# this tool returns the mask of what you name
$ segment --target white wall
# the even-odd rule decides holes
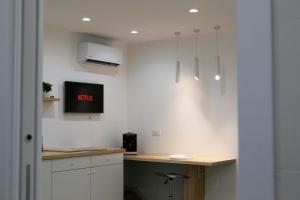
[[[221,32],[223,78],[221,82],[216,82],[213,78],[216,70],[214,58],[216,54],[215,39],[215,33],[201,35],[199,44],[200,48],[199,53],[201,65],[201,81],[195,81],[193,73],[194,67],[193,63],[195,42],[194,37],[184,37],[181,41],[181,59],[182,67],[180,84],[175,82],[176,40],[174,39],[128,45],[128,130],[138,133],[139,143],[139,151],[154,153],[180,154],[217,157],[237,157],[237,114],[236,91],[236,63],[235,32]],[[207,168],[207,174],[206,199],[235,199],[235,166],[230,166],[215,168]],[[152,137],[152,131],[161,130],[161,137]],[[157,193],[155,188],[141,188],[147,190]],[[150,169],[145,168],[145,177]]]
[[[77,63],[77,46],[80,41],[87,41],[92,42],[107,43],[106,41],[102,41],[98,38],[57,29],[46,27],[44,37],[44,55],[43,80],[53,84],[53,94],[61,99],[61,101],[52,103],[44,102],[43,125],[42,130],[44,143],[44,147],[73,147],[88,146],[111,147],[121,145],[121,136],[127,129],[126,113],[127,109],[126,94],[127,96],[126,79],[126,55],[125,58],[125,64],[121,65],[117,72],[112,68],[104,68],[96,66],[84,66]],[[77,81],[104,84],[104,114],[64,114],[63,109],[63,85],[64,81]]]
[[[130,45],[128,49],[128,124],[130,130],[139,133],[139,146],[140,150],[148,152],[173,153],[182,153],[190,155],[207,156],[236,157],[237,149],[237,115],[236,92],[236,69],[235,46],[235,33],[226,32],[221,34],[222,40],[222,52],[224,75],[222,81],[218,82],[213,79],[216,70],[214,58],[216,51],[214,34],[205,35],[201,35],[199,44],[200,48],[199,54],[201,65],[201,81],[195,81],[193,73],[194,67],[193,62],[194,54],[194,37],[189,37],[183,38],[181,42],[181,60],[182,66],[180,83],[176,84],[175,79],[176,43],[175,39]],[[161,137],[152,137],[152,130],[161,130]]]
[[[300,136],[299,132],[300,116],[300,108],[299,104],[300,100],[300,89],[299,91],[300,81],[299,77],[300,71],[299,63],[300,45],[299,37],[300,33],[300,15],[299,11],[300,7],[300,1],[284,0],[275,0],[273,8],[274,14],[274,55],[275,77],[275,139],[276,177],[277,183],[276,194],[278,200],[290,200],[299,199],[300,193],[299,187],[300,179],[300,161],[299,157],[300,147]]]

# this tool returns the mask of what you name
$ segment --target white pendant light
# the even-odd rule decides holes
[[[200,69],[199,63],[198,50],[199,38],[199,34],[200,30],[198,29],[194,29],[194,32],[196,36],[195,47],[195,51],[194,66],[194,76],[195,80],[199,80],[200,78],[200,71],[199,67]]]
[[[176,54],[177,52],[176,59],[176,70],[175,79],[176,83],[179,83],[180,79],[180,71],[181,65],[180,60],[179,56],[180,58],[179,46],[180,46],[179,42],[181,41],[179,41],[181,34],[181,32],[175,32],[175,35],[177,39],[177,45],[176,49],[177,47],[176,52],[177,50]]]
[[[217,82],[218,81],[221,79],[221,63],[220,50],[220,46],[219,31],[221,28],[221,26],[215,26],[214,28],[216,32],[216,36],[217,50],[217,56],[215,58],[217,68],[217,72],[215,74],[214,78]]]

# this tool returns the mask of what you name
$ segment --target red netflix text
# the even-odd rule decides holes
[[[92,102],[93,100],[93,96],[91,95],[85,95],[79,94],[81,95],[77,95],[77,100],[80,101],[85,101]]]

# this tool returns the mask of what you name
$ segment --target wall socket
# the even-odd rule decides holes
[[[161,130],[153,130],[152,132],[152,136],[155,137],[160,137],[161,135]]]

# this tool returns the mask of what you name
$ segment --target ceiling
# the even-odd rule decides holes
[[[189,35],[193,34],[193,29],[200,28],[201,32],[212,32],[215,25],[221,25],[223,30],[226,29],[232,30],[235,26],[235,0],[45,0],[45,24],[49,26],[66,29],[72,31],[91,34],[116,41],[120,41],[126,43],[133,43],[138,42],[164,39],[174,37],[174,32],[179,31],[184,35]],[[189,13],[190,8],[197,8],[200,12],[193,14]],[[93,20],[90,22],[84,22],[80,19],[87,16]],[[140,34],[131,34],[130,30],[138,30]]]

